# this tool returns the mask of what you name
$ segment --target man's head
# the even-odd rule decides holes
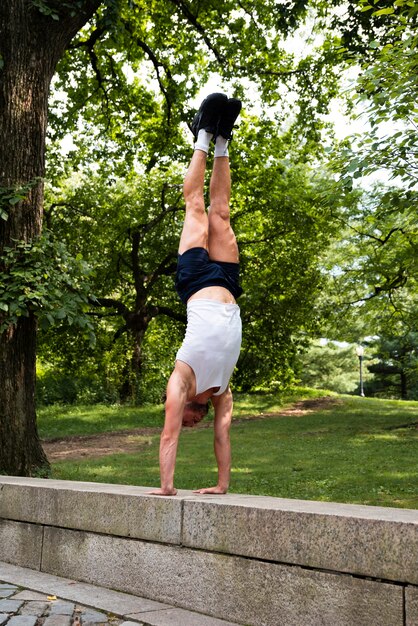
[[[183,426],[188,427],[193,427],[199,422],[207,415],[209,408],[209,402],[203,404],[195,401],[190,402],[186,403],[183,414],[183,418],[182,422]]]

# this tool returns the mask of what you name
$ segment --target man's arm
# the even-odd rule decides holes
[[[208,494],[225,494],[229,488],[231,465],[230,427],[232,418],[233,404],[233,400],[232,393],[229,387],[221,396],[212,396],[211,400],[215,410],[214,433],[214,447],[218,468],[218,482],[216,486],[197,490],[193,493]]]
[[[183,413],[187,398],[187,385],[176,367],[171,376],[167,388],[167,397],[165,405],[165,422],[160,441],[160,468],[161,488],[150,492],[150,495],[176,495],[177,491],[174,487],[174,475],[178,442],[182,424]]]

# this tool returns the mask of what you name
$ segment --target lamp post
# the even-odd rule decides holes
[[[360,396],[364,397],[363,380],[363,362],[364,350],[363,346],[359,345],[356,349],[356,353],[359,359],[359,363],[360,383]]]

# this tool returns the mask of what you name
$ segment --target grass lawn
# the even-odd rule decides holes
[[[141,427],[162,427],[164,422],[164,411],[162,405],[149,405],[142,407],[135,407],[116,405],[54,405],[38,408],[38,429],[41,438],[58,438],[73,435],[90,435],[99,433],[119,431]],[[247,415],[254,415],[264,412],[275,412],[298,400],[320,397],[327,393],[320,390],[304,388],[296,388],[280,396],[272,394],[242,394],[235,397],[234,417],[241,417]]]
[[[232,426],[233,465],[230,491],[290,498],[357,503],[418,509],[418,402],[389,401],[348,396],[336,396],[341,402],[325,409],[301,415],[267,416],[262,420],[248,419],[255,414],[277,412],[296,400],[323,395],[319,390],[294,389],[294,393],[282,398],[271,395],[244,395],[236,397],[234,417],[244,419]],[[161,426],[163,421],[162,407],[123,408],[124,407],[49,407],[38,412],[41,437],[55,437],[73,434],[86,434],[148,426]],[[158,457],[159,435],[151,435],[139,453],[121,454],[79,461],[61,461],[53,464],[52,478],[156,486],[159,482]],[[213,454],[213,429],[185,429],[181,435],[176,468],[176,484],[178,488],[190,489],[213,485],[216,480],[216,465]]]

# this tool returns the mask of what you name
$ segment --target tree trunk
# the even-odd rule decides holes
[[[134,400],[138,398],[143,370],[143,358],[142,345],[148,323],[147,322],[145,328],[136,331],[133,338],[134,342],[132,358],[131,364],[132,370],[132,380],[133,392],[132,396]]]
[[[86,0],[81,8],[79,2],[66,2],[64,7],[56,0],[45,0],[43,4],[54,11],[58,19],[42,14],[30,0],[7,0],[0,3],[0,52],[2,64],[0,71],[0,190],[29,188],[25,199],[17,204],[6,207],[9,215],[7,221],[0,219],[0,256],[5,246],[13,246],[17,240],[29,242],[40,235],[42,222],[44,164],[48,93],[50,84],[56,65],[72,38],[98,8],[101,0]],[[33,315],[9,327],[0,337],[0,473],[29,475],[49,468],[37,434],[35,404],[36,320]]]
[[[403,364],[401,363],[400,379],[401,399],[406,400],[408,395],[407,390],[407,376],[405,371],[403,368]]]
[[[143,361],[142,344],[148,324],[148,322],[145,322],[145,327],[140,329],[131,329],[130,334],[132,334],[133,344],[133,350],[132,355],[125,365],[122,374],[123,378],[119,393],[121,403],[131,402],[134,403],[138,396],[138,389],[143,371]]]

